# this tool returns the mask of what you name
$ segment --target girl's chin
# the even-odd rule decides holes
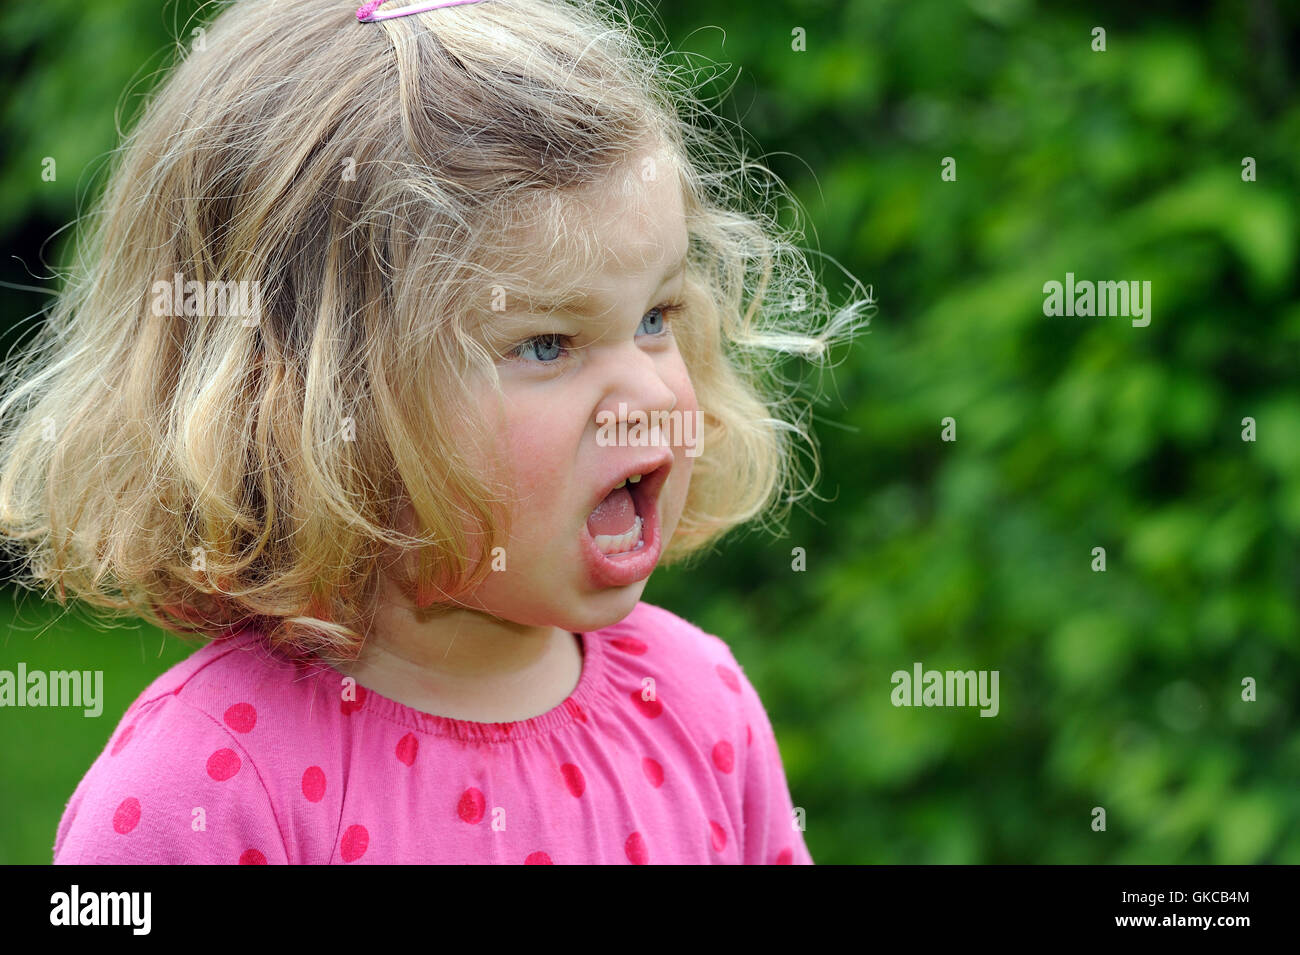
[[[640,600],[644,589],[644,585],[633,585],[628,587],[613,589],[606,589],[591,593],[585,599],[579,600],[579,609],[568,621],[564,628],[574,632],[591,632],[615,625],[624,619],[633,611]]]

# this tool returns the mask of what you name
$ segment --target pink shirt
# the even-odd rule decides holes
[[[266,648],[253,628],[210,643],[157,678],[129,707],[107,745],[76,789],[59,824],[54,850],[55,864],[471,863],[598,864],[813,864],[796,820],[776,741],[762,703],[725,643],[664,609],[642,602],[619,624],[582,635],[584,658],[579,684],[564,703],[538,717],[511,723],[481,723],[433,716],[358,686],[355,701],[343,700],[343,675],[330,667],[298,665]]]

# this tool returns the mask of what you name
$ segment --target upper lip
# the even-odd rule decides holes
[[[670,449],[665,449],[661,455],[634,465],[627,466],[605,481],[602,488],[595,496],[588,509],[589,514],[621,482],[634,475],[647,475],[664,468],[662,476],[657,475],[653,482],[653,487],[647,486],[645,490],[652,493],[652,497],[657,493],[673,464],[674,456]]]

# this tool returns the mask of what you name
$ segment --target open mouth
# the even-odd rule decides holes
[[[638,509],[635,495],[643,475],[638,474],[625,479],[607,494],[587,518],[587,528],[598,550],[606,556],[633,551],[645,545],[642,535],[644,521]],[[645,510],[643,501],[641,510]]]
[[[645,532],[648,516],[654,513],[658,495],[669,467],[661,465],[646,473],[633,473],[620,480],[593,509],[587,520],[587,528],[597,549],[608,557],[640,550],[645,546]]]
[[[646,577],[657,563],[660,549],[657,501],[672,466],[671,457],[641,466],[642,470],[626,474],[598,500],[588,515],[582,536],[587,562],[597,580],[609,585],[622,585]]]

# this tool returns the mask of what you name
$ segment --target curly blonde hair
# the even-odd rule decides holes
[[[415,553],[418,571],[402,587],[429,602],[474,586],[490,572],[490,548],[471,548],[471,537],[496,542],[507,532],[504,500],[463,440],[483,430],[469,396],[475,382],[495,382],[494,358],[473,331],[492,317],[487,303],[510,257],[504,224],[535,220],[563,230],[566,203],[610,185],[649,144],[664,152],[682,185],[690,241],[683,315],[674,328],[709,435],[664,562],[680,561],[743,522],[781,510],[812,489],[798,467],[797,443],[817,451],[778,371],[783,355],[824,359],[831,345],[862,327],[872,309],[870,291],[833,310],[791,231],[779,227],[771,200],[788,196],[774,174],[749,159],[697,96],[698,71],[655,50],[644,29],[618,1],[492,0],[375,23],[356,23],[355,0],[237,0],[224,6],[150,99],[110,163],[106,188],[80,225],[74,260],[37,340],[9,362],[0,415],[0,529],[27,557],[22,584],[144,619],[178,635],[217,637],[248,622],[262,626],[271,645],[296,657],[338,661],[356,658],[387,556]],[[164,290],[176,275],[212,286],[247,281],[258,289],[251,320],[175,313]],[[399,533],[395,517],[404,502],[418,515],[421,534]],[[203,312],[187,288],[183,311]]]

